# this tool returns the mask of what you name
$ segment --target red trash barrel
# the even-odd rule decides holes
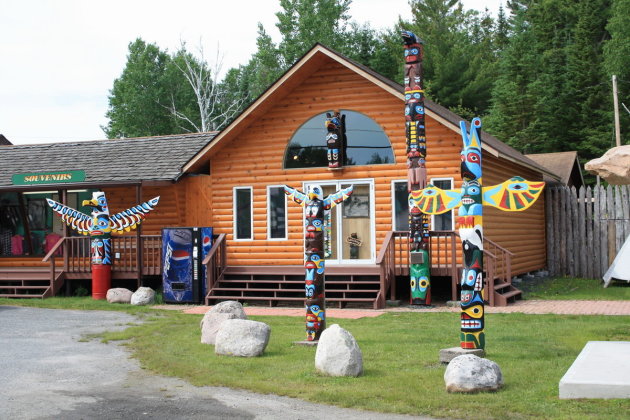
[[[92,267],[92,298],[96,300],[101,300],[106,299],[106,295],[111,286],[111,265],[94,264]]]

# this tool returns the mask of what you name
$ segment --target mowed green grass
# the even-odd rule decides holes
[[[356,378],[333,378],[317,374],[314,367],[315,348],[293,345],[294,341],[304,339],[304,319],[300,317],[250,317],[270,325],[272,330],[270,342],[263,356],[256,358],[239,358],[214,355],[214,347],[200,343],[199,316],[172,313],[150,319],[143,324],[120,332],[104,334],[105,340],[124,340],[143,367],[160,374],[182,378],[195,385],[225,386],[294,397],[315,402],[376,411],[455,418],[496,419],[542,418],[557,419],[621,419],[630,416],[630,400],[558,400],[558,383],[588,340],[630,340],[630,317],[530,315],[518,314],[492,314],[487,316],[487,357],[500,365],[505,379],[505,387],[497,393],[466,394],[447,394],[443,378],[445,367],[438,362],[439,349],[458,346],[459,326],[457,313],[411,313],[389,313],[380,317],[355,320],[329,319],[328,324],[337,323],[351,332],[357,340],[362,351],[365,371],[363,376]]]
[[[611,282],[607,288],[603,288],[603,281],[596,279],[587,279],[579,278],[564,277],[560,278],[552,278],[539,281],[532,285],[523,285],[525,299],[564,300],[630,300],[630,283],[615,281]],[[521,288],[520,284],[515,286]]]

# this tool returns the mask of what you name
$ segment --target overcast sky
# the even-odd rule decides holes
[[[278,0],[177,1],[151,0],[111,0],[103,2],[72,0],[38,0],[22,1],[0,0],[0,133],[16,144],[102,139],[106,137],[100,127],[106,124],[107,97],[115,78],[119,77],[125,65],[128,44],[138,37],[170,51],[176,50],[181,40],[186,41],[191,49],[202,43],[208,59],[217,48],[224,54],[223,70],[246,63],[255,49],[257,22],[261,22],[277,42],[278,36],[275,13],[280,9]],[[390,27],[400,16],[407,17],[411,14],[408,0],[354,0],[351,7],[352,19],[361,23],[368,22],[376,29]],[[496,15],[501,0],[478,1],[464,0],[465,8],[488,9]]]

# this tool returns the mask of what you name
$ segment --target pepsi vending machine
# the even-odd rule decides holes
[[[172,303],[200,303],[206,296],[206,268],[201,264],[212,247],[212,227],[179,227],[177,228],[162,228],[162,262],[163,296],[165,302]]]

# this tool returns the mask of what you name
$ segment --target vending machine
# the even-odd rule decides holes
[[[162,228],[162,268],[163,298],[166,303],[201,303],[206,296],[206,267],[201,264],[212,247],[212,227],[176,227],[176,228]]]

